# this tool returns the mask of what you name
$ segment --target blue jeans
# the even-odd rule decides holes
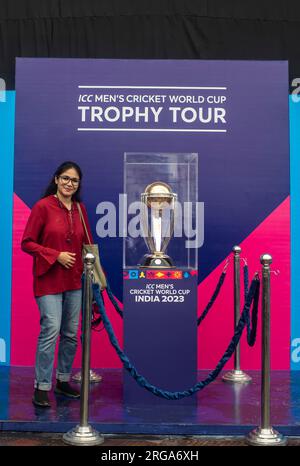
[[[40,333],[38,339],[36,358],[34,387],[42,390],[49,391],[52,385],[52,376],[56,344],[58,336],[60,335],[56,378],[61,381],[69,381],[72,367],[77,347],[77,334],[81,304],[82,291],[79,289],[51,295],[47,295],[36,298],[40,313]]]

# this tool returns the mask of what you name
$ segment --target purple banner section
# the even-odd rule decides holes
[[[140,274],[144,275],[145,269],[134,274],[130,270],[128,275],[125,271],[124,288],[124,349],[126,354],[139,373],[146,378],[148,382],[161,389],[172,391],[179,391],[191,388],[196,383],[197,369],[197,275],[188,271],[177,270],[179,279],[159,277],[168,271],[151,271],[153,279],[139,278]],[[153,400],[153,394],[142,388],[126,373],[125,378],[125,402],[131,405]],[[194,397],[193,395],[187,402],[193,403]],[[168,400],[163,400],[165,404]]]
[[[15,160],[15,192],[30,208],[40,197],[53,171],[64,160],[74,160],[82,167],[84,175],[83,194],[90,218],[95,240],[99,242],[104,266],[111,277],[111,285],[121,299],[121,274],[114,272],[122,267],[122,241],[116,224],[115,235],[103,237],[99,231],[99,202],[108,201],[118,206],[123,187],[122,163],[125,152],[166,152],[199,153],[198,199],[205,204],[205,241],[201,251],[200,282],[225,258],[234,244],[238,244],[254,230],[289,194],[288,137],[287,62],[267,61],[146,60],[52,59],[19,59],[17,61],[17,105]],[[267,186],[271,195],[265,196]]]

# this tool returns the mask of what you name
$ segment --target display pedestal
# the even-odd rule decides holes
[[[124,269],[124,351],[140,375],[144,376],[150,384],[162,389],[170,391],[182,391],[190,388],[196,383],[197,377],[197,272],[183,269],[139,269]],[[168,403],[173,402],[156,396],[137,384],[125,369],[124,374],[124,401],[128,405],[146,404],[156,398],[158,402]],[[184,403],[193,403],[197,397],[193,396],[184,399]]]

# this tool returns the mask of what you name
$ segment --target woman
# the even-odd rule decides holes
[[[77,333],[81,304],[81,277],[83,269],[82,256],[82,247],[87,241],[77,205],[80,200],[80,192],[82,183],[82,173],[80,168],[75,162],[64,162],[56,170],[43,198],[38,201],[33,207],[22,238],[22,250],[32,255],[34,259],[33,276],[34,293],[40,312],[40,328],[36,356],[33,404],[42,407],[50,407],[48,393],[51,389],[54,358],[57,339],[60,334],[56,375],[56,385],[55,392],[73,398],[79,398],[81,394],[69,384],[71,370],[77,347]],[[80,202],[81,209],[91,238],[91,234],[85,206]]]

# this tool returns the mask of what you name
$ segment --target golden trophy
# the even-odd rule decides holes
[[[173,260],[166,254],[166,250],[174,231],[174,222],[175,204],[177,197],[168,184],[161,181],[157,181],[148,185],[145,190],[141,195],[142,209],[141,216],[142,222],[141,222],[144,235],[144,239],[149,250],[149,253],[143,256],[140,266],[150,268],[173,268]]]

